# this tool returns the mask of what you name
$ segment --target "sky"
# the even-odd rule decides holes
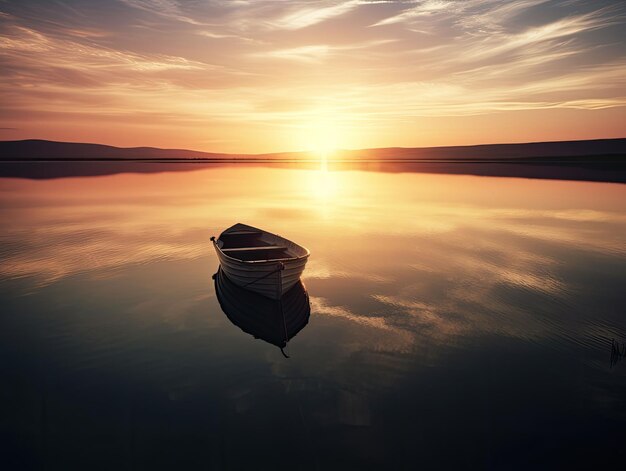
[[[626,1],[535,0],[331,0],[319,1],[256,0],[0,0],[0,140],[37,139],[98,143],[121,146],[149,146],[238,153],[256,153],[306,150],[329,151],[335,148],[408,147],[626,137]]]

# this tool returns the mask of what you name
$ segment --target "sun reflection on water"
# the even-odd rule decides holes
[[[330,209],[338,203],[340,198],[340,181],[341,173],[332,171],[328,169],[327,159],[320,162],[320,169],[311,171],[309,177],[309,193],[313,199],[318,202],[318,208],[327,216]]]

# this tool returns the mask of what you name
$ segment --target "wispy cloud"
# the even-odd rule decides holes
[[[310,45],[287,49],[281,49],[254,54],[255,57],[271,58],[284,59],[308,62],[319,62],[329,53],[329,46],[325,45]]]
[[[409,2],[396,2],[406,7],[397,14],[384,18],[371,26],[380,26],[401,23],[411,23],[417,21],[432,21],[433,17],[452,19],[457,25],[461,25],[467,28],[477,28],[481,29],[489,25],[491,29],[500,29],[501,23],[529,8],[548,2],[550,0],[513,0],[506,2],[495,0],[467,0],[463,1],[453,0],[420,0]]]
[[[156,15],[172,19],[193,25],[203,25],[203,23],[183,13],[179,2],[175,0],[118,0],[130,7],[144,11],[154,15]]]
[[[357,8],[362,2],[358,0],[350,0],[336,3],[321,7],[305,7],[289,13],[272,23],[276,26],[287,29],[298,29],[307,27],[344,14]]]
[[[478,60],[495,55],[509,52],[516,49],[527,48],[534,45],[541,44],[567,37],[571,37],[603,28],[613,24],[613,20],[608,20],[603,11],[599,10],[590,13],[562,18],[552,22],[529,28],[517,33],[503,33],[495,34],[477,43],[470,45],[469,49],[464,49],[464,58],[458,59],[467,61]],[[564,46],[563,42],[559,46]],[[546,52],[541,50],[536,52]]]
[[[144,55],[126,51],[77,43],[70,40],[54,38],[25,27],[16,27],[9,30],[9,35],[0,37],[0,49],[7,55],[15,55],[26,54],[21,57],[23,61],[38,60],[29,53],[46,53],[45,60],[52,66],[63,66],[69,68],[84,69],[96,71],[102,68],[127,69],[133,71],[156,71],[176,69],[205,69],[207,65],[181,57],[160,54]]]
[[[377,46],[385,45],[395,40],[381,40],[379,41],[366,41],[361,43],[337,45],[322,44],[302,46],[294,48],[271,50],[253,54],[252,57],[284,59],[308,62],[320,62],[332,54],[347,53],[353,52],[362,49],[372,50]]]
[[[448,11],[453,8],[458,11],[459,7],[455,2],[440,0],[426,0],[405,10],[398,14],[381,20],[372,25],[375,26],[390,25],[396,23],[409,22],[417,17],[429,16],[438,12]]]

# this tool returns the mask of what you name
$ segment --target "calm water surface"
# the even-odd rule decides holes
[[[241,165],[172,173],[128,174],[48,180],[0,179],[0,440],[7,469],[417,469],[467,468],[528,469],[622,464],[626,459],[626,360],[611,365],[611,340],[626,342],[626,185],[450,175],[248,167]],[[278,348],[239,330],[220,309],[211,277],[218,265],[209,238],[238,221],[275,231],[309,248],[312,254],[303,279],[311,299],[310,323],[288,343],[286,360]]]

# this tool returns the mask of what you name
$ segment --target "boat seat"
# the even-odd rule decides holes
[[[286,246],[278,246],[271,245],[267,246],[247,247],[229,248],[222,249],[222,252],[227,253],[237,252],[260,251],[270,250],[275,251],[280,251],[288,249]]]

